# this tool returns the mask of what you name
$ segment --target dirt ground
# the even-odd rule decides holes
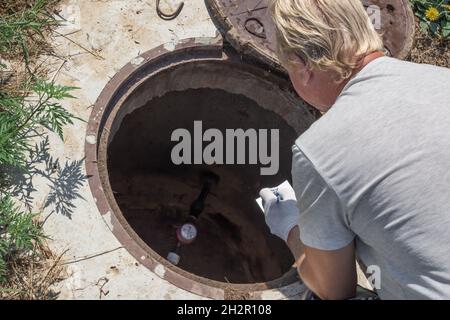
[[[171,151],[170,135],[174,128],[190,128],[194,119],[202,119],[204,127],[231,128],[280,128],[281,141],[286,140],[292,143],[297,134],[276,114],[263,110],[247,98],[219,90],[201,89],[182,92],[172,92],[163,97],[152,100],[149,104],[126,116],[109,149],[109,170],[112,189],[125,217],[137,234],[163,258],[176,246],[175,226],[183,223],[187,217],[191,203],[198,197],[202,186],[199,176],[203,166],[185,166],[180,168],[171,165],[170,155]],[[270,234],[261,211],[255,201],[261,188],[265,185],[275,185],[288,178],[289,172],[282,169],[277,176],[265,178],[259,175],[257,165],[210,166],[206,168],[222,178],[220,183],[214,187],[205,204],[205,209],[198,221],[199,237],[193,244],[182,247],[180,267],[194,274],[226,283],[259,283],[277,279],[291,268],[293,259],[286,245]],[[290,149],[288,142],[280,147],[280,168],[290,168]],[[129,159],[136,159],[131,165]]]
[[[237,205],[220,199],[220,195],[216,192],[208,197],[205,210],[197,221],[198,237],[193,244],[182,246],[180,253],[181,259],[179,267],[194,274],[210,279],[227,283],[259,283],[274,280],[282,276],[292,266],[293,260],[283,244],[270,235],[261,218],[262,214],[255,209],[247,212]],[[175,246],[177,242],[175,233],[176,227],[182,224],[187,217],[191,202],[198,196],[201,185],[189,182],[194,176],[183,177],[158,174],[146,174],[135,172],[121,175],[116,174],[114,184],[117,190],[116,198],[125,217],[139,237],[161,256],[165,257]]]
[[[450,68],[450,39],[445,40],[441,39],[434,38],[429,35],[423,33],[416,27],[416,34],[414,44],[414,46],[408,59],[410,61],[418,63],[422,63],[435,65]]]

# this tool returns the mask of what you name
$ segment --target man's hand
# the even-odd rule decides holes
[[[263,201],[266,222],[272,233],[287,242],[290,231],[298,224],[299,212],[294,190],[287,184],[285,184],[280,187],[273,189],[265,189],[261,190],[260,195]]]
[[[263,200],[266,222],[272,233],[285,240],[294,255],[299,273],[304,283],[322,299],[343,299],[354,298],[356,291],[356,284],[355,247],[353,242],[346,247],[339,250],[331,251],[325,251],[312,248],[304,245],[300,239],[300,231],[298,225],[298,221],[300,215],[294,190],[287,183],[278,188],[261,190],[260,194]]]
[[[346,247],[335,251],[327,251],[319,250],[306,246],[301,242],[298,224],[299,217],[300,215],[294,190],[288,185],[284,185],[284,187],[261,190],[260,194],[263,200],[266,222],[272,233],[286,241],[296,260],[297,267],[300,275],[305,284],[318,295],[321,299],[346,299],[355,297],[356,286],[355,251],[353,242]]]

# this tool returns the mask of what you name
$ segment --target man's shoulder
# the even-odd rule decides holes
[[[369,64],[361,73],[351,80],[332,108],[297,139],[295,143],[313,163],[320,166],[320,162],[326,161],[331,158],[342,161],[349,160],[354,163],[371,159],[375,153],[382,152],[383,145],[389,146],[394,136],[402,136],[408,126],[405,121],[412,123],[416,120],[410,112],[424,120],[420,110],[428,104],[442,105],[441,110],[447,104],[446,93],[443,87],[449,85],[444,79],[450,79],[450,69],[401,61],[393,58],[383,57]],[[417,73],[428,79],[439,74],[439,83],[425,83],[418,81]],[[399,123],[406,127],[399,127]]]
[[[359,111],[355,110],[343,110],[344,105],[340,104],[335,106],[326,114],[319,119],[295,141],[295,145],[307,155],[316,149],[320,152],[327,153],[327,150],[331,151],[340,144],[345,143],[348,138],[354,133],[352,129],[353,125],[352,124],[355,119],[359,117],[355,114]]]
[[[398,70],[411,70],[409,71],[419,70],[423,71],[426,70],[448,73],[450,72],[450,69],[445,67],[428,64],[412,62],[412,61],[401,60],[396,58],[385,56],[374,60],[365,67],[359,74],[364,75],[362,74],[374,72],[391,73],[390,71],[397,69]]]

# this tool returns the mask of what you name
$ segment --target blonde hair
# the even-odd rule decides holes
[[[292,57],[297,55],[308,67],[336,71],[341,80],[349,78],[354,70],[365,55],[383,49],[383,42],[374,27],[360,0],[270,0],[270,6],[277,30],[278,54],[281,61],[286,67],[295,63]]]

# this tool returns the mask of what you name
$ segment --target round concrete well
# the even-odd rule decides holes
[[[100,211],[112,231],[130,253],[159,276],[186,290],[211,298],[237,298],[287,297],[299,294],[304,288],[297,277],[293,258],[285,244],[269,232],[262,213],[255,201],[261,188],[276,185],[290,178],[291,160],[291,147],[297,137],[311,125],[315,118],[309,107],[300,101],[291,90],[287,79],[272,73],[261,66],[242,61],[237,55],[223,50],[222,44],[213,40],[191,39],[180,44],[173,50],[161,47],[146,53],[135,59],[118,73],[105,88],[97,102],[89,123],[86,142],[87,170],[90,177],[90,185]],[[262,164],[174,165],[170,153],[177,143],[170,138],[175,129],[183,128],[194,134],[194,121],[201,121],[203,132],[209,129],[217,129],[225,134],[227,129],[249,129],[270,134],[271,130],[279,130],[279,169],[276,175],[261,175]],[[198,237],[194,243],[182,246],[180,250],[180,263],[176,266],[164,259],[177,243],[176,229],[188,216],[190,207],[202,188],[202,174],[207,171],[220,177],[220,182],[212,187],[203,211],[197,220]]]

